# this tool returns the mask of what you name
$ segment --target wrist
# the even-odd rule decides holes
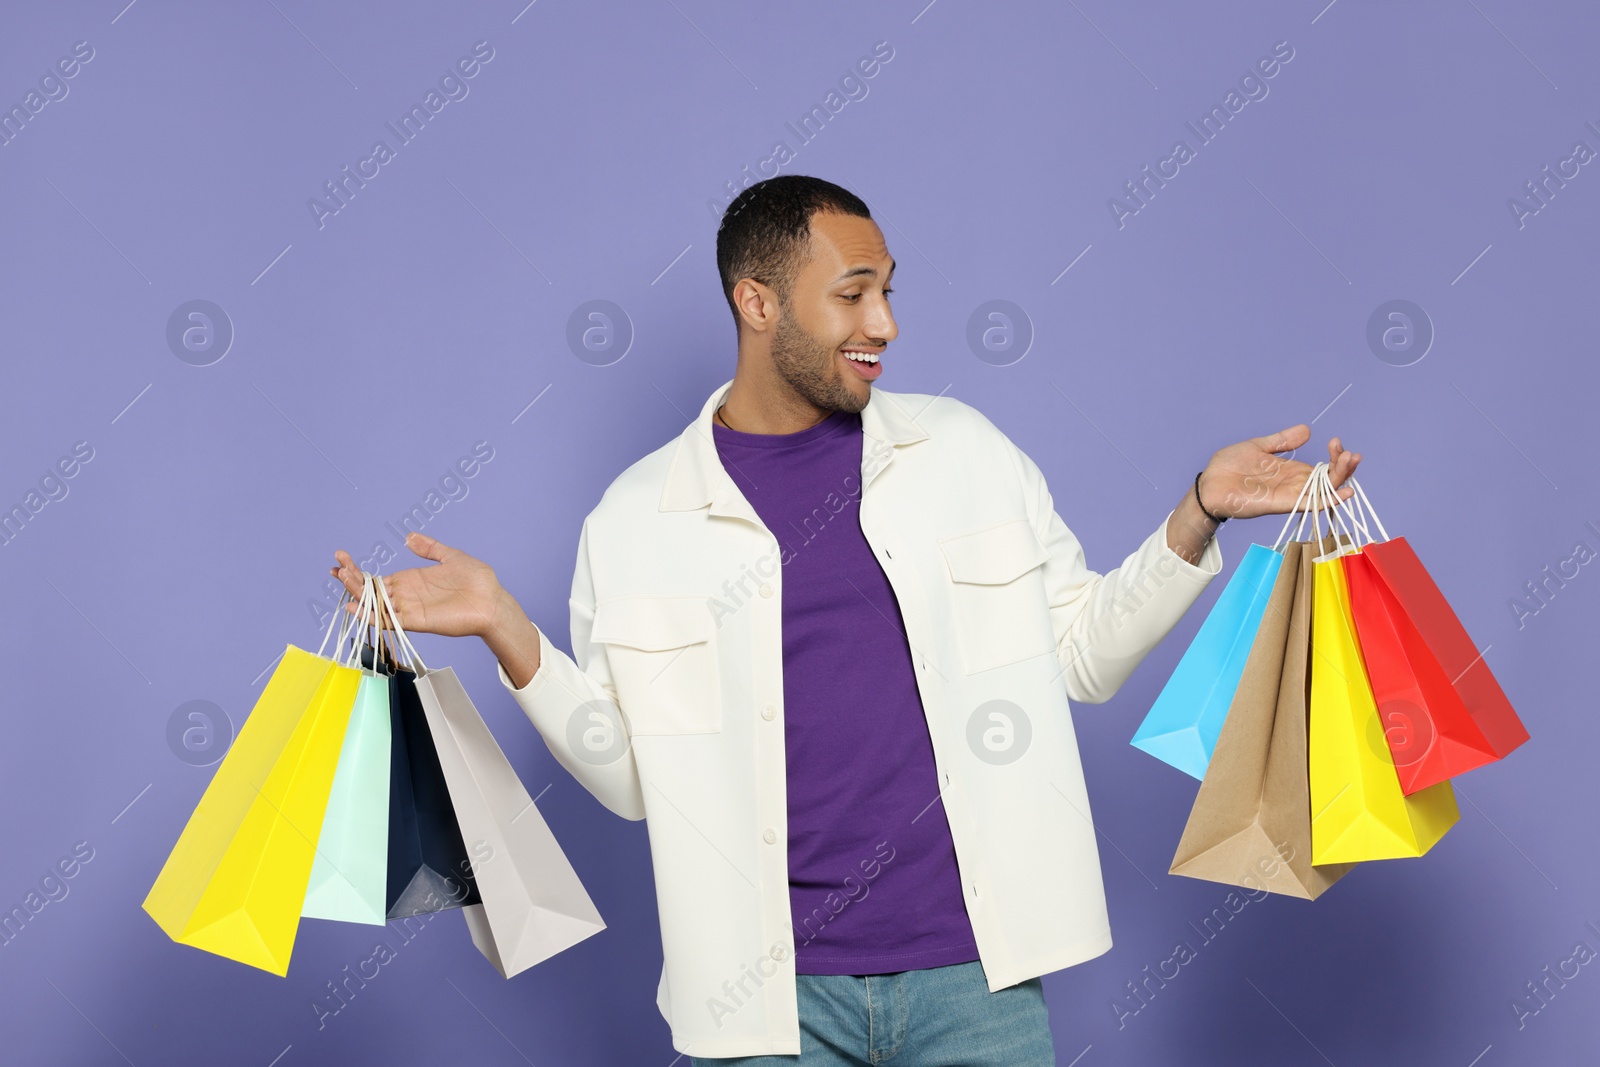
[[[502,585],[496,588],[492,600],[492,606],[482,629],[477,635],[493,645],[496,635],[508,635],[519,632],[520,628],[530,625],[530,621],[518,602]]]
[[[1213,500],[1207,503],[1206,492],[1211,480],[1207,478],[1209,467],[1197,473],[1191,496],[1197,508],[1213,532],[1232,516],[1225,510],[1218,510],[1217,501]]]
[[[1195,500],[1194,493],[1190,488],[1167,519],[1167,545],[1184,561],[1197,565],[1209,543],[1215,535],[1218,524],[1208,517]]]
[[[1207,540],[1214,536],[1221,525],[1202,505],[1192,487],[1179,506],[1177,516],[1178,520],[1185,528],[1193,531],[1203,539]]]
[[[493,620],[481,636],[487,646],[516,688],[524,688],[537,672],[540,665],[540,633],[514,598],[502,589],[497,593]]]

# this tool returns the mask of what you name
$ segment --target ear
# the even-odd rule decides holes
[[[774,328],[780,311],[776,293],[771,287],[752,278],[746,277],[737,282],[733,291],[733,301],[743,324],[758,334]]]

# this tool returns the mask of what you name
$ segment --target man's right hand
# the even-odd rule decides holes
[[[397,571],[382,578],[399,625],[408,632],[456,636],[481,636],[520,689],[537,670],[539,659],[538,633],[513,597],[501,586],[492,568],[482,561],[416,531],[408,533],[405,543],[415,554],[436,564]],[[339,549],[335,554],[338,566],[330,569],[352,595],[344,610],[354,615],[362,593],[362,573],[348,553]]]

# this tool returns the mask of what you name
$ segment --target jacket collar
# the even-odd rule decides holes
[[[713,504],[711,513],[754,517],[737,486],[726,472],[715,447],[712,428],[714,414],[734,381],[730,379],[711,393],[695,419],[678,438],[658,506],[660,511],[685,511]],[[898,395],[873,387],[868,404],[861,411],[863,435],[896,447],[928,438],[928,434],[900,403]],[[884,463],[875,468],[880,470],[893,458],[892,453]]]

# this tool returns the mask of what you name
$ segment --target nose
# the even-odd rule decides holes
[[[879,294],[878,299],[874,301],[863,326],[865,333],[876,342],[886,344],[893,341],[899,333],[887,298]]]

